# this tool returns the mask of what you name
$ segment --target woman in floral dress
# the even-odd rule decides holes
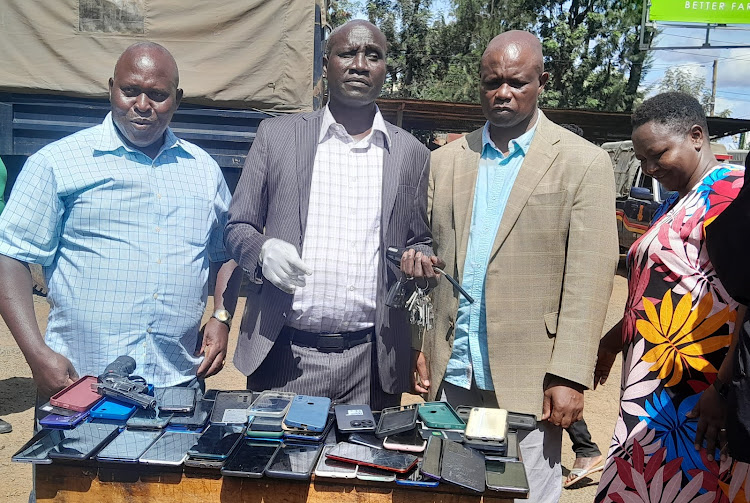
[[[623,353],[620,411],[604,472],[598,487],[597,502],[750,502],[750,474],[746,463],[735,462],[717,449],[724,444],[722,387],[731,376],[731,358],[724,360],[732,341],[737,304],[726,292],[711,266],[705,247],[705,228],[736,196],[742,186],[744,171],[736,166],[719,164],[710,150],[706,120],[701,105],[692,97],[681,93],[664,93],[645,101],[633,114],[633,148],[645,173],[657,179],[666,189],[678,192],[679,198],[633,245],[628,254],[628,298],[623,319],[601,340],[595,382],[604,383],[617,353]]]

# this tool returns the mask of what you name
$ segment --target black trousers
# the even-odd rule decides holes
[[[573,445],[572,448],[576,455],[576,458],[587,458],[599,456],[601,453],[596,443],[594,443],[588,430],[587,425],[583,419],[581,419],[570,426],[567,431]]]

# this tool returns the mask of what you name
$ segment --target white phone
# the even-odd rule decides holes
[[[508,415],[507,410],[495,408],[484,408],[472,407],[464,434],[467,439],[504,442],[508,429],[507,417]]]
[[[356,477],[359,466],[354,464],[327,458],[326,455],[335,445],[325,445],[314,472],[316,477],[352,479]]]

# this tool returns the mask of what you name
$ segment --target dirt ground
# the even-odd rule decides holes
[[[11,423],[14,429],[11,433],[0,435],[0,479],[4,482],[0,487],[0,501],[8,503],[26,503],[31,486],[31,465],[10,462],[10,456],[31,437],[35,388],[29,368],[5,324],[0,319],[0,417]],[[618,358],[608,384],[602,388],[586,393],[585,417],[594,440],[605,455],[608,449],[618,410],[620,371],[620,363]],[[238,336],[239,323],[235,323],[230,335],[230,352],[225,370],[207,381],[207,388],[226,389],[244,389],[246,379],[231,363],[233,350]],[[627,284],[621,269],[615,277],[613,291],[605,325],[605,331],[616,323],[622,314],[627,294]],[[575,489],[563,491],[561,503],[586,502],[593,501],[599,477],[597,473],[590,482],[585,481]],[[45,330],[48,308],[45,298],[34,296],[35,308],[40,327]],[[574,457],[568,437],[564,434],[562,459],[564,476],[573,463]],[[414,401],[414,397],[405,395],[405,401]],[[244,305],[244,298],[238,307],[240,313]],[[209,306],[206,317],[213,309]]]

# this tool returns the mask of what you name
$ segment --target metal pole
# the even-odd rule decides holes
[[[715,116],[716,100],[717,76],[718,72],[718,59],[714,59],[713,65],[712,88],[711,92],[710,111],[709,116]]]

